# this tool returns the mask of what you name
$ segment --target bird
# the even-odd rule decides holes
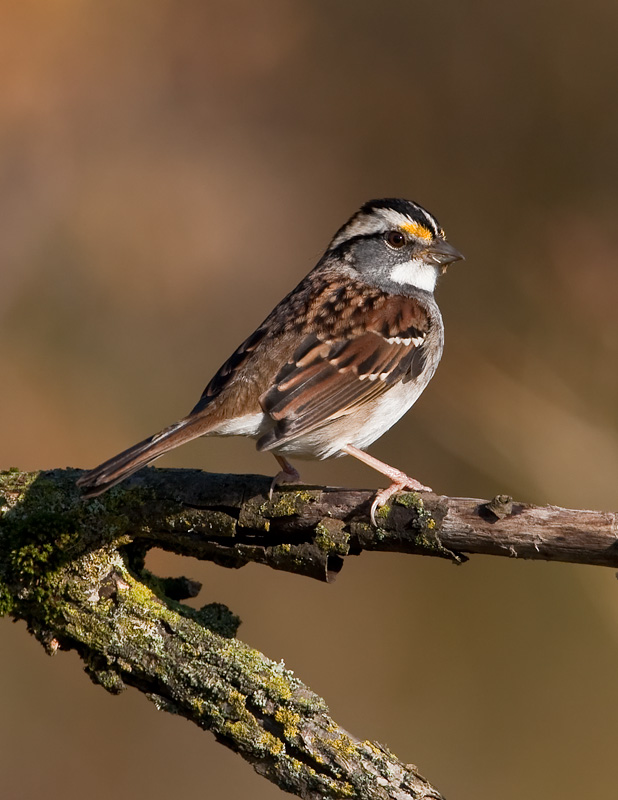
[[[369,513],[375,525],[377,511],[395,494],[404,490],[431,491],[429,487],[364,451],[411,408],[433,377],[443,352],[444,332],[442,317],[434,296],[435,283],[450,263],[465,258],[447,239],[436,218],[417,202],[390,197],[368,201],[337,231],[318,263],[296,287],[280,301],[259,327],[237,348],[209,382],[194,408],[183,418],[83,474],[77,481],[85,498],[96,497],[177,446],[202,436],[242,436],[254,438],[258,451],[270,451],[281,466],[270,487],[301,480],[289,458],[324,460],[349,454],[391,480],[389,486],[377,492]]]

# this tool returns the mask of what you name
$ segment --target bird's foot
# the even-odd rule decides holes
[[[395,474],[394,470],[389,476],[393,482],[390,486],[377,492],[376,496],[371,507],[370,516],[372,524],[377,527],[376,516],[377,510],[385,505],[391,497],[400,492],[405,491],[430,492],[433,491],[430,487],[424,485],[415,479],[408,476],[402,472]]]
[[[271,483],[269,491],[269,500],[272,500],[273,493],[276,487],[282,484],[289,483],[297,483],[301,481],[301,478],[299,473],[287,460],[282,457],[275,455],[275,457],[282,468],[281,471],[276,474]]]
[[[385,489],[379,491],[371,507],[370,516],[372,524],[377,527],[375,514],[378,509],[386,504],[391,497],[401,491],[433,491],[430,487],[426,486],[403,472],[383,462],[354,446],[349,444],[342,447],[342,451],[354,457],[387,477],[391,480],[391,485]]]

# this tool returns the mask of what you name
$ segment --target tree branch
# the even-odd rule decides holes
[[[465,560],[464,552],[618,566],[616,514],[524,505],[503,496],[490,501],[408,493],[379,512],[379,529],[370,525],[368,515],[373,492],[336,489],[287,487],[268,499],[269,479],[258,476],[211,475],[193,470],[159,470],[150,468],[95,500],[82,501],[75,486],[78,470],[57,470],[39,473],[0,472],[0,612],[23,619],[51,654],[60,648],[77,650],[92,678],[113,693],[133,685],[162,708],[190,719],[250,761],[258,772],[300,797],[438,798],[442,796],[410,765],[405,765],[381,745],[356,739],[332,721],[325,702],[283,667],[234,638],[239,621],[226,607],[214,603],[197,610],[177,602],[198,592],[200,586],[186,579],[158,579],[143,568],[147,549],[157,547],[237,568],[251,561],[326,581],[338,573],[346,556],[369,550],[385,550]]]

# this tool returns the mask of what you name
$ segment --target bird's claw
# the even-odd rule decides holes
[[[284,483],[291,484],[300,482],[301,478],[297,470],[296,470],[288,464],[291,469],[284,469],[277,473],[272,480],[268,494],[269,500],[272,500],[273,493],[276,487]]]
[[[429,487],[412,478],[406,477],[406,481],[395,481],[388,487],[378,491],[371,507],[370,514],[370,518],[373,525],[377,528],[376,514],[377,510],[385,505],[391,497],[400,492],[405,491],[432,492],[433,490]]]

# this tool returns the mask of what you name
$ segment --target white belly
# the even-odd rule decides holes
[[[427,383],[420,385],[413,381],[401,383],[391,388],[379,398],[356,411],[355,415],[342,416],[318,429],[300,436],[278,448],[273,448],[273,452],[291,457],[304,458],[325,459],[342,455],[341,450],[344,445],[351,444],[360,449],[365,449],[384,434],[409,410],[418,398]],[[359,416],[362,421],[359,425]]]
[[[343,446],[350,444],[360,449],[365,449],[392,427],[414,404],[435,372],[435,368],[426,370],[421,379],[402,382],[390,388],[381,396],[358,409],[353,414],[343,415],[310,432],[300,435],[278,447],[272,448],[271,452],[295,458],[321,460],[344,455],[341,451]],[[227,421],[206,435],[241,435],[257,439],[273,425],[273,420],[262,412]]]

